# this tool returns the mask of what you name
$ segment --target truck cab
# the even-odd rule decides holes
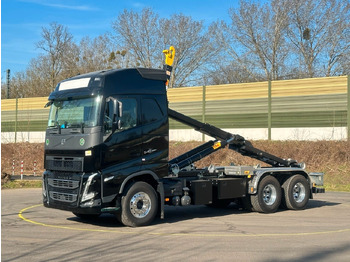
[[[45,206],[73,211],[77,215],[100,214],[104,208],[110,211],[118,210],[117,197],[134,177],[138,177],[155,184],[159,179],[168,175],[168,150],[169,142],[168,133],[169,128],[167,111],[168,107],[165,83],[167,79],[163,70],[136,68],[128,69],[101,71],[77,76],[60,82],[48,98],[50,110],[45,142],[45,171],[43,175],[43,202]]]

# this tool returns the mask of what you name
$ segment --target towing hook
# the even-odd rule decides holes
[[[163,52],[165,55],[165,64],[169,66],[172,66],[173,64],[174,59],[175,55],[175,48],[172,46],[170,46],[169,50],[163,50]]]

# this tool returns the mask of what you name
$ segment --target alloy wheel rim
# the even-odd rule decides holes
[[[300,203],[304,200],[306,195],[306,191],[305,186],[301,183],[299,182],[295,184],[293,188],[293,196],[294,200],[298,203]]]
[[[135,194],[134,194],[130,201],[130,211],[133,216],[137,218],[142,218],[146,217],[149,213],[151,209],[151,200],[149,196],[149,195],[144,192],[139,192]]]
[[[269,184],[265,186],[263,190],[263,200],[266,205],[273,205],[275,203],[277,196],[277,192],[276,187],[271,184]]]

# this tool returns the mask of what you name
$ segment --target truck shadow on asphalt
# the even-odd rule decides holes
[[[166,223],[174,223],[186,220],[191,220],[197,218],[207,218],[212,217],[212,218],[229,215],[258,214],[256,213],[247,211],[243,209],[238,205],[232,202],[228,207],[224,208],[216,208],[208,207],[204,205],[198,206],[165,206],[165,219],[160,219],[158,215],[151,225],[154,225]],[[66,220],[73,221],[98,226],[112,228],[124,227],[116,218],[114,214],[103,214],[96,218],[88,218],[70,217]],[[307,209],[312,209],[321,208],[327,206],[336,206],[342,203],[318,200],[310,200],[306,208]],[[276,213],[283,212],[295,212],[289,210],[283,209],[279,209]]]
[[[150,225],[155,225],[165,223],[171,223],[198,218],[214,217],[219,216],[230,215],[236,213],[248,213],[245,211],[239,210],[237,206],[232,204],[226,208],[212,208],[205,206],[189,206],[183,207],[165,206],[165,219],[160,219],[158,214],[155,220]],[[103,214],[96,218],[88,218],[70,217],[66,219],[70,221],[74,221],[103,227],[113,228],[124,227],[117,219],[115,215],[106,213],[107,214]]]
[[[306,208],[306,209],[310,209],[319,208],[326,206],[336,206],[341,204],[342,203],[328,201],[318,200],[317,200],[314,199],[310,200]]]

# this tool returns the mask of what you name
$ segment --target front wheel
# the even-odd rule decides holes
[[[157,213],[158,207],[158,201],[157,194],[152,186],[147,183],[143,182],[135,182],[129,189],[126,194],[122,199],[121,204],[121,210],[117,217],[119,221],[123,224],[127,226],[135,227],[140,226],[144,226],[150,224],[154,219]]]
[[[305,177],[301,175],[294,175],[286,180],[283,184],[282,187],[284,191],[283,205],[287,208],[293,210],[301,210],[305,208],[308,202],[310,197],[310,193],[309,184]]]
[[[260,182],[258,188],[257,194],[251,196],[251,203],[254,210],[261,213],[271,213],[276,212],[280,205],[282,196],[281,189],[281,187],[278,181],[275,177],[269,175],[269,176],[264,177]]]

